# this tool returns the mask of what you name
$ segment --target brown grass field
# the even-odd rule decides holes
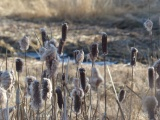
[[[40,40],[41,38],[40,28],[46,28],[49,37],[53,36],[59,43],[61,36],[61,25],[63,22],[67,22],[69,27],[68,29],[67,40],[63,51],[72,58],[74,50],[83,48],[85,55],[90,52],[90,45],[94,42],[98,42],[100,53],[97,61],[102,61],[101,35],[100,32],[106,32],[108,36],[108,50],[107,61],[114,62],[118,64],[108,65],[117,93],[123,88],[126,92],[125,100],[121,104],[122,109],[126,120],[129,120],[129,111],[131,94],[132,92],[132,120],[148,120],[148,114],[142,109],[142,100],[147,96],[153,96],[153,90],[149,90],[148,75],[148,67],[153,65],[150,57],[152,53],[154,62],[158,60],[160,56],[159,48],[160,42],[160,18],[159,14],[160,0],[0,0],[0,66],[1,71],[4,71],[6,67],[5,60],[5,56],[6,48],[8,51],[8,69],[16,71],[15,64],[15,59],[18,57],[16,52],[22,52],[19,48],[18,42],[26,33],[30,38],[30,46],[27,52],[37,52],[40,47],[40,45],[34,34],[35,32]],[[107,84],[106,82],[107,100],[107,117],[111,120],[116,120],[117,116],[118,107],[108,71],[107,70],[106,75]],[[42,61],[36,60],[31,58],[27,58],[27,63],[28,75],[36,76],[37,80],[41,81],[42,65]],[[132,67],[128,64],[130,61],[130,48],[135,46],[138,50],[137,64],[134,68],[133,77],[134,75],[133,84],[133,92],[131,91],[132,75]],[[99,90],[99,99],[100,97],[99,109],[96,120],[103,120],[105,95],[103,85],[101,83]],[[76,73],[76,67],[75,63],[71,62],[69,64],[69,79],[67,85],[70,93],[74,87],[72,81]],[[148,33],[142,24],[149,18],[153,21],[153,25],[152,34],[153,32],[152,40]],[[12,96],[9,100],[9,106],[15,106],[17,81],[17,73],[16,75],[16,81],[15,88],[12,92]],[[24,93],[25,83],[25,68],[24,66],[23,71],[20,75],[20,79],[21,93]],[[91,76],[91,64],[82,64],[82,66],[86,71],[86,75],[89,79]],[[60,65],[56,81],[57,85],[61,86],[62,65]],[[92,99],[92,105],[94,111],[96,108],[97,92],[93,90]],[[71,98],[67,93],[68,113],[70,115]],[[104,67],[100,65],[95,65],[99,69],[103,77],[104,75]],[[78,120],[89,120],[82,115],[82,114],[78,115]],[[156,120],[160,120],[160,112],[158,108],[156,115]],[[72,120],[76,120],[76,114],[72,111]],[[89,106],[89,93],[86,96],[86,102]],[[119,112],[118,120],[123,120],[120,115],[122,114]],[[50,100],[47,104],[48,107],[50,106]],[[66,69],[66,63],[63,69]],[[17,114],[15,110],[13,115]],[[58,109],[59,113],[63,112]],[[44,110],[43,107],[40,112]],[[47,111],[50,112],[48,108]]]

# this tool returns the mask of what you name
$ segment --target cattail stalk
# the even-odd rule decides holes
[[[107,99],[106,86],[106,59],[105,61],[106,57],[107,53],[108,55],[107,44],[107,35],[108,34],[104,33],[102,35],[102,50],[103,54],[104,68],[104,87],[105,101],[105,111],[104,115],[105,119],[106,120],[107,112]]]
[[[63,116],[64,120],[65,120],[69,119],[67,117],[67,101],[66,97],[67,99],[66,94],[67,89],[65,85],[64,92],[64,105],[63,103],[64,107],[63,105],[64,109],[64,115]],[[68,60],[66,70],[65,79],[65,83],[69,82],[68,81],[68,77],[69,65],[70,58],[68,56]]]

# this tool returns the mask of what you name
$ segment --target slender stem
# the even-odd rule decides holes
[[[9,98],[8,97],[9,97],[7,93],[7,106],[6,105],[7,109],[7,120],[11,119],[9,117],[9,108],[8,104],[9,102]]]
[[[42,47],[42,45],[36,33],[34,31],[35,36],[37,39],[41,47]]]
[[[45,102],[45,120],[47,120],[46,117],[46,99]]]
[[[129,108],[130,106],[129,111],[129,120],[133,119],[132,118],[132,99],[133,93],[131,92],[130,100],[130,104]],[[133,75],[134,67],[132,65],[132,75],[131,88],[133,91]]]
[[[19,111],[20,107],[19,104],[19,100],[16,102],[18,102],[17,105],[17,120],[19,120]],[[18,75],[18,94],[17,92],[18,96],[18,100],[19,98],[19,87],[20,89],[19,82],[19,72],[17,73]]]
[[[8,64],[7,61],[8,63],[7,57],[7,53],[8,55],[7,51],[8,52],[6,48],[6,71],[7,69]]]
[[[118,108],[116,120],[118,120],[119,108],[118,106]]]
[[[107,112],[107,99],[106,86],[106,68],[105,55],[104,56],[104,86],[105,100],[105,120],[106,120]]]
[[[76,120],[78,120],[78,117],[76,112]]]

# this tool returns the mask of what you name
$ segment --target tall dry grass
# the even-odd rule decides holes
[[[3,16],[18,16],[27,18],[38,17],[54,17],[70,19],[74,19],[81,18],[79,19],[97,18],[104,18],[108,16],[109,15],[113,15],[123,13],[136,13],[138,12],[147,14],[147,12],[149,9],[148,3],[150,3],[150,7],[152,12],[158,12],[158,9],[160,1],[156,0],[11,0],[2,0],[4,1],[0,1],[0,15]]]

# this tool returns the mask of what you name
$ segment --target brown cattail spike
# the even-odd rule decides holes
[[[130,62],[131,66],[136,66],[137,55],[138,51],[136,48],[132,47],[131,50],[131,64]]]
[[[83,90],[84,91],[85,91],[86,85],[86,80],[85,73],[85,69],[84,68],[80,68],[79,70],[80,74],[81,86]]]
[[[148,70],[148,74],[149,86],[152,90],[154,86],[154,68],[153,67],[149,67]]]
[[[107,35],[108,34],[104,33],[102,35],[102,50],[103,54],[107,54],[108,53],[107,48]]]
[[[123,102],[123,101],[125,98],[126,91],[122,89],[120,92],[118,97],[119,101],[119,102]]]
[[[56,89],[57,97],[58,101],[57,99],[58,103],[58,105],[60,109],[62,109],[63,101],[62,91],[61,91],[60,87],[57,87]]]
[[[79,95],[75,94],[74,101],[74,111],[77,113],[79,113],[81,105],[81,99]]]
[[[63,73],[62,76],[62,81],[65,81],[65,73]]]
[[[49,40],[48,36],[45,29],[43,28],[39,29],[41,30],[41,34],[42,38],[43,46],[45,45],[45,42]]]
[[[91,47],[91,53],[93,57],[98,57],[99,50],[98,49],[98,44],[97,43],[93,43]]]
[[[58,54],[61,55],[61,53],[62,53],[65,42],[63,39],[60,39],[59,44],[58,50]]]
[[[19,58],[17,58],[16,61],[16,71],[18,72],[22,72],[23,65],[23,61]]]
[[[42,88],[42,99],[44,100],[51,99],[51,95],[52,87],[50,79],[44,78],[43,77]]]
[[[68,27],[67,23],[63,23],[62,26],[62,40],[65,41],[67,37],[67,33]]]

